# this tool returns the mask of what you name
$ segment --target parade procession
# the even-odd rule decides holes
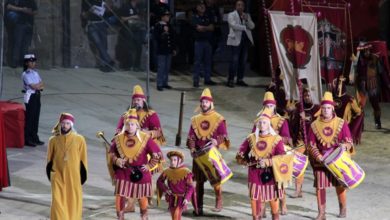
[[[1,8],[3,19],[0,30],[8,32],[1,40],[0,73],[0,220],[26,219],[77,220],[85,219],[198,220],[222,219],[261,220],[389,219],[390,126],[390,1],[360,1],[329,0],[323,1],[231,0],[83,0],[74,5],[63,2],[58,18],[47,9],[55,6],[33,0],[5,0]],[[49,39],[47,35],[54,26],[64,33]],[[74,12],[77,8],[80,27],[72,27]],[[57,21],[49,25],[43,23],[44,19]],[[62,67],[55,65],[58,60],[62,60]],[[74,38],[86,39],[78,43]],[[53,44],[62,44],[59,49]]]

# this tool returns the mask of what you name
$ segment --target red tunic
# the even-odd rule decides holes
[[[315,120],[311,125],[309,132],[309,141],[310,145],[308,149],[311,163],[314,171],[315,180],[314,181],[314,187],[321,189],[334,186],[340,186],[340,184],[337,180],[325,166],[319,161],[319,157],[323,155],[327,152],[335,150],[339,145],[341,143],[348,143],[352,145],[352,138],[347,123],[342,119],[335,116],[331,120],[326,122],[320,117]]]
[[[230,144],[227,133],[226,122],[222,116],[213,110],[204,114],[202,113],[192,118],[192,123],[188,133],[187,142],[187,148],[192,149],[199,150],[203,148],[212,138],[217,140],[218,144],[217,148],[223,147],[228,148]],[[193,162],[193,169],[192,169],[194,176],[195,181],[203,182],[208,181],[206,177],[198,166],[194,160]],[[208,121],[206,120],[198,126],[196,126],[195,119],[197,117],[208,116],[210,115],[216,116],[213,121]],[[210,132],[208,132],[206,136],[202,136],[201,132],[207,130],[211,128]]]
[[[194,185],[192,179],[193,176],[190,170],[184,166],[178,168],[169,168],[165,169],[158,179],[157,184],[158,189],[165,194],[165,197],[168,204],[168,209],[172,211],[177,207],[179,207],[183,210],[187,209],[182,204],[184,200],[191,201],[192,194],[194,193]],[[166,194],[166,192],[169,188],[173,194],[171,195]]]
[[[151,172],[148,170],[144,171],[139,168],[143,165],[147,165],[148,167],[152,167],[158,163],[163,158],[162,153],[158,145],[147,135],[139,130],[141,141],[135,136],[131,136],[131,141],[124,139],[128,141],[120,141],[120,138],[126,136],[127,132],[118,134],[114,139],[109,152],[115,154],[116,157],[129,158],[126,163],[125,168],[120,168],[114,165],[115,174],[114,178],[116,183],[115,194],[125,197],[137,198],[148,197],[152,197],[152,183]],[[141,171],[143,175],[142,179],[137,182],[132,182],[130,179],[130,175],[135,168]],[[128,153],[125,151],[131,152],[131,148],[136,147],[139,143],[141,146],[138,151],[132,153]],[[148,153],[152,158],[148,161],[147,157]]]
[[[335,96],[335,111],[337,116],[344,119],[348,123],[354,143],[358,144],[360,141],[363,130],[364,124],[364,114],[362,110],[353,97],[347,94],[343,94],[341,97]]]
[[[260,158],[264,159],[271,159],[273,156],[278,155],[285,154],[282,138],[278,135],[274,136],[270,135],[264,136],[259,136],[258,140],[255,145],[250,137],[256,135],[253,133],[249,135],[241,145],[237,155],[243,159],[249,164],[255,164],[257,160],[256,159],[256,155],[254,155],[254,148],[261,152],[267,150],[267,145],[268,145],[270,153],[266,156]],[[268,170],[273,173],[272,167],[264,168],[258,168],[255,166],[248,166],[248,182],[249,194],[250,198],[254,200],[269,201],[279,198],[283,198],[284,193],[284,189],[278,189],[275,181],[273,175],[270,181],[264,184],[261,178],[261,174]]]

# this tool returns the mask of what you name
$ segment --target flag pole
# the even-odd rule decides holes
[[[298,86],[299,96],[299,102],[300,122],[303,129],[303,140],[306,147],[308,143],[307,133],[307,130],[305,121],[304,106],[303,101],[304,103],[303,94],[303,87],[302,82],[299,78],[299,68],[294,69],[296,70],[294,75]],[[290,0],[290,4],[291,14],[299,16],[299,10],[297,13],[295,10],[295,0]],[[304,117],[302,117],[302,112],[303,114]]]

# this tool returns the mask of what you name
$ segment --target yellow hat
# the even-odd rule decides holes
[[[263,119],[266,119],[271,120],[273,113],[272,109],[266,107],[266,109],[265,107],[261,113],[260,112],[259,119],[265,118]]]
[[[179,156],[177,157],[181,158],[182,162],[184,159],[184,154],[182,152],[173,150],[174,151],[169,151],[167,154],[167,156],[169,159],[173,156]]]
[[[209,88],[205,88],[202,93],[200,98],[200,102],[201,101],[204,99],[208,100],[212,102],[213,102],[213,100],[210,89]]]
[[[266,92],[264,96],[263,105],[269,104],[273,104],[276,105],[276,103],[273,93],[268,91],[269,92]]]
[[[136,109],[132,108],[133,109],[129,109],[125,116],[125,122],[128,123],[130,122],[134,122],[138,123],[138,117]]]
[[[321,101],[321,105],[328,104],[334,105],[334,102],[332,93],[328,91],[326,91],[323,96],[323,97]]]
[[[146,98],[143,91],[142,87],[139,85],[135,85],[133,89],[132,99],[137,98]]]

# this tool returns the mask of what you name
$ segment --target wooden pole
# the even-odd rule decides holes
[[[299,70],[297,67],[296,71],[295,76],[299,91],[299,100],[300,106],[299,104],[300,110],[299,108],[300,113],[304,113],[304,106],[303,89],[302,82],[299,78]],[[307,146],[308,142],[307,135],[307,131],[306,127],[305,118],[304,117],[300,117],[300,122],[302,126],[303,134],[303,138],[305,146]],[[295,4],[294,0],[290,0],[291,11],[292,15],[296,15],[299,16],[299,12],[297,15],[295,9]]]
[[[272,81],[275,82],[275,74],[273,69],[272,54],[270,38],[270,34],[268,25],[269,25],[268,11],[266,7],[265,0],[262,0],[262,7],[264,18],[264,25],[266,38],[267,52],[270,69],[271,73]]]
[[[175,144],[176,146],[180,146],[181,144],[181,136],[182,128],[183,116],[184,100],[185,96],[185,92],[181,92],[180,107],[179,119],[178,128],[178,132],[176,136],[176,140]]]

